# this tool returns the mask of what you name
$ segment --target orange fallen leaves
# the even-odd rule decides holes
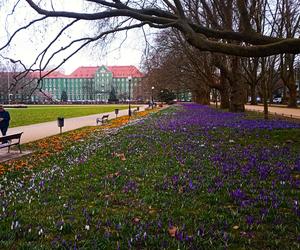
[[[28,144],[29,148],[37,149],[37,151],[31,154],[30,157],[25,160],[11,160],[0,166],[0,175],[4,174],[7,171],[19,170],[24,168],[28,169],[32,169],[40,163],[44,161],[44,159],[52,155],[65,149],[66,146],[71,145],[75,141],[81,140],[85,138],[96,131],[100,131],[104,129],[107,129],[120,127],[137,118],[146,116],[150,113],[158,111],[156,110],[148,110],[139,112],[133,117],[129,118],[129,116],[123,116],[112,120],[108,123],[102,126],[98,126],[85,128],[78,130],[72,131],[67,133],[62,136],[61,135],[57,135],[39,140]],[[125,153],[115,153],[114,157],[118,157],[122,161],[126,160]],[[121,174],[117,172],[112,175],[115,177]]]
[[[151,112],[149,111],[142,111],[138,113],[137,114],[138,117],[143,117],[149,114]]]
[[[2,175],[5,171],[5,169],[3,165],[0,165],[0,175]]]

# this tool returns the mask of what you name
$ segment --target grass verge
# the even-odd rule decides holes
[[[102,113],[114,111],[116,108],[121,109],[127,109],[129,105],[54,105],[44,106],[39,105],[35,106],[30,106],[27,108],[18,109],[10,108],[12,109],[6,108],[10,113],[11,118],[10,127],[15,127],[46,122],[51,121],[55,121],[59,117],[69,118],[76,117],[85,116]]]

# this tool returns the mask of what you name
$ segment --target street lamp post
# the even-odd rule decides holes
[[[7,70],[7,88],[8,94],[7,92],[8,96],[8,104],[10,104],[10,89],[9,91],[10,87],[10,84],[9,73]]]
[[[13,94],[10,94],[10,76],[9,78],[10,73],[9,71],[8,64],[6,65],[4,64],[6,68],[7,74],[7,92],[8,104],[10,104],[10,96]],[[8,60],[12,63],[16,63],[18,61],[12,60],[14,59],[10,59]]]
[[[9,78],[10,73],[9,70],[8,65],[4,64],[6,69],[7,77],[7,103],[10,104],[10,76]]]
[[[128,104],[129,102],[128,111],[128,116],[131,117],[131,83],[132,77],[130,76],[128,77],[129,89],[129,99]]]
[[[152,108],[153,110],[154,101],[153,92],[155,87],[153,85],[151,88],[151,100]]]

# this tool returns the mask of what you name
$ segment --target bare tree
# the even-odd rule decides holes
[[[22,2],[26,2],[30,8],[36,12],[38,16],[13,32],[5,44],[0,45],[0,52],[9,46],[18,34],[37,24],[53,19],[58,20],[65,20],[64,25],[39,54],[31,66],[25,67],[26,71],[36,70],[34,65],[38,65],[38,70],[44,70],[56,56],[75,47],[53,70],[60,67],[67,60],[83,48],[92,43],[105,39],[113,38],[115,34],[147,26],[158,29],[171,28],[179,32],[183,40],[196,49],[202,51],[227,54],[234,56],[223,59],[224,64],[220,70],[221,83],[230,85],[230,108],[234,111],[243,111],[245,99],[243,84],[239,82],[243,71],[240,57],[264,57],[279,54],[293,55],[300,52],[299,25],[299,4],[297,0],[258,0],[254,1],[242,0],[193,0],[175,1],[163,0],[158,2],[150,0],[124,2],[117,0],[110,1],[100,0],[83,0],[86,8],[79,12],[74,9],[62,10],[51,1],[17,0],[13,7],[13,13]],[[59,48],[55,47],[63,35],[80,22],[89,22],[98,28],[96,34],[71,39],[69,43]],[[289,77],[286,83],[292,95],[295,86],[289,83],[295,81]],[[212,66],[211,63],[205,63],[208,69]],[[289,65],[288,60],[281,65]],[[292,72],[290,64],[287,72]],[[292,17],[287,18],[287,14],[293,14]]]
[[[134,1],[122,2],[118,0],[111,1],[99,0],[88,0],[84,1],[87,8],[81,12],[74,10],[64,10],[60,11],[51,1],[45,1],[23,0],[27,2],[30,8],[36,11],[40,16],[19,29],[13,34],[5,45],[0,47],[0,50],[7,46],[16,33],[36,23],[53,18],[63,18],[72,21],[65,26],[53,41],[54,42],[67,30],[77,22],[83,20],[98,24],[101,29],[101,33],[93,37],[84,37],[72,42],[72,44],[81,42],[84,47],[87,44],[100,39],[105,34],[132,29],[149,25],[150,27],[162,29],[169,27],[175,28],[181,32],[186,41],[200,50],[205,51],[218,52],[238,56],[253,57],[259,57],[285,53],[295,54],[300,52],[300,39],[287,36],[275,36],[270,33],[270,29],[266,28],[263,32],[254,28],[255,20],[255,9],[258,4],[264,4],[265,10],[269,12],[268,21],[265,25],[270,28],[273,24],[274,18],[284,14],[280,12],[276,13],[276,8],[280,1],[272,1],[222,0],[204,0],[196,1],[190,0],[180,1],[176,0],[172,1],[164,0],[160,2],[148,0],[149,1]],[[216,19],[208,23],[205,18]],[[292,23],[293,27],[298,30],[297,23]],[[15,9],[22,0],[18,0],[14,7]],[[287,1],[297,3],[297,0],[284,0]],[[103,23],[109,21],[110,25],[104,25]],[[104,26],[107,30],[103,31]]]

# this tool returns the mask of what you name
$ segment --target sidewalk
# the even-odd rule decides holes
[[[60,129],[57,124],[57,121],[47,122],[43,123],[30,125],[11,128],[8,129],[7,135],[16,133],[23,132],[21,139],[21,144],[22,144],[38,140],[47,137],[58,134],[60,133]],[[62,132],[66,132],[69,131],[88,126],[96,126],[96,119],[108,114],[109,116],[108,120],[116,118],[115,111],[98,114],[81,117],[72,118],[68,118],[64,120],[64,127],[62,128]],[[128,109],[120,110],[119,111],[118,117],[128,115]],[[149,106],[147,105],[140,106],[140,111],[144,110]]]
[[[278,115],[292,118],[299,119],[300,119],[300,108],[288,108],[285,106],[279,107],[281,106],[268,106],[268,110],[270,114]],[[264,108],[262,105],[245,105],[245,109],[250,111],[254,111],[263,112]]]

